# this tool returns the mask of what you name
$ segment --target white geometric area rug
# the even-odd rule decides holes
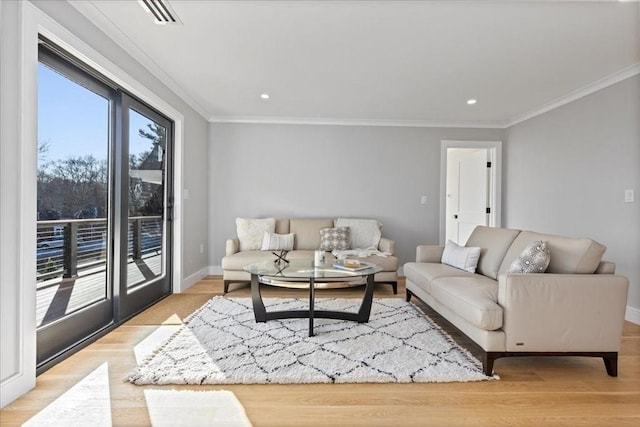
[[[135,384],[217,384],[366,383],[455,382],[478,381],[498,378],[485,376],[479,361],[457,344],[429,318],[412,304],[396,298],[374,299],[369,323],[329,319],[315,319],[313,337],[308,337],[308,319],[285,319],[256,323],[250,298],[236,298],[214,297],[185,320],[185,325],[160,346],[124,379]],[[361,301],[356,299],[317,298],[316,309],[350,311],[357,312]],[[308,299],[276,298],[264,298],[267,311],[278,310],[308,309]]]

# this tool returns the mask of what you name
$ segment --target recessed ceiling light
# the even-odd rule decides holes
[[[469,99],[468,101],[467,99],[467,104],[469,105],[473,105],[477,103],[477,100],[475,99]]]
[[[265,100],[270,98],[270,95],[266,93],[263,93],[259,96],[263,99],[265,99]]]

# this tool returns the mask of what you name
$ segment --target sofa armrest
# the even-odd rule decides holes
[[[628,284],[628,278],[617,275],[591,274],[545,274],[501,274],[498,278],[498,302],[503,308],[503,329],[505,333],[507,351],[562,352],[578,352],[619,351],[626,307]]]
[[[612,262],[606,261],[601,261],[598,266],[595,272],[597,274],[614,274],[615,272],[616,264]]]
[[[231,238],[233,239],[228,239],[226,242],[226,256],[229,256],[239,252],[239,242],[238,238]]]
[[[442,255],[444,250],[444,246],[426,245],[418,245],[416,251],[416,262],[437,263],[441,263]]]
[[[382,237],[379,242],[379,244],[378,249],[382,252],[387,252],[394,256],[395,252],[395,241],[388,238]]]

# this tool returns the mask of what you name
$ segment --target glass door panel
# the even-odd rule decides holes
[[[162,278],[166,273],[163,260],[165,242],[163,217],[165,206],[165,157],[167,128],[144,116],[133,109],[129,109],[129,169],[128,192],[128,232],[127,243],[128,261],[127,284],[128,291]]]
[[[69,64],[45,52],[41,52],[38,70],[38,140],[36,286],[38,364],[42,363],[113,321],[112,296],[109,271],[111,260],[108,254],[108,238],[110,225],[109,182],[110,178],[109,163],[113,90],[81,73]]]

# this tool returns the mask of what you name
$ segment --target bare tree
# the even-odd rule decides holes
[[[48,163],[46,168],[40,168],[38,175],[38,211],[53,210],[60,212],[64,218],[78,217],[91,217],[104,214],[106,207],[108,190],[107,175],[107,160],[98,160],[93,155],[72,157]]]
[[[164,185],[158,185],[157,183],[147,182],[140,179],[130,183],[129,191],[130,193],[130,202],[129,209],[130,215],[162,215],[164,202]],[[136,158],[130,158],[130,165],[135,164],[135,168],[145,170],[164,170],[164,153],[166,145],[166,128],[154,122],[147,124],[146,129],[139,129],[138,136],[151,140],[151,150],[140,153]]]

